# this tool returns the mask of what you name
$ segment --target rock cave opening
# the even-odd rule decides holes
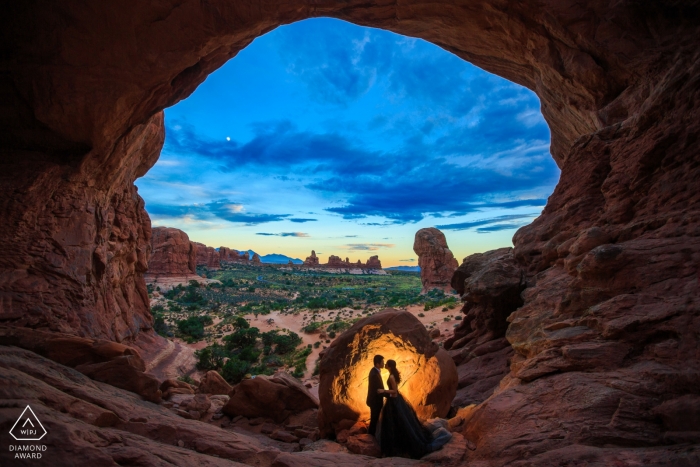
[[[278,26],[313,17],[333,17],[427,40],[478,66],[536,92],[551,133],[551,153],[562,174],[540,217],[514,234],[514,251],[480,256],[462,270],[465,289],[473,300],[473,322],[484,322],[485,334],[459,337],[478,341],[456,352],[478,371],[482,355],[512,351],[507,372],[487,399],[461,414],[453,427],[463,440],[455,463],[548,465],[573,462],[695,466],[700,462],[698,325],[700,244],[699,86],[698,7],[694,2],[538,2],[361,2],[213,0],[209,2],[99,3],[86,10],[81,2],[62,2],[49,8],[36,0],[11,5],[3,23],[2,132],[0,288],[1,344],[4,407],[0,411],[0,423],[9,430],[18,415],[13,410],[30,402],[49,429],[45,441],[56,464],[74,464],[76,452],[93,464],[158,463],[166,456],[175,463],[223,465],[227,459],[254,465],[321,465],[329,460],[356,462],[345,453],[282,452],[251,438],[180,417],[147,402],[161,397],[160,380],[147,374],[148,362],[158,358],[144,279],[151,250],[151,223],[133,183],[157,161],[164,138],[163,110],[188,96],[210,74],[258,37]],[[521,290],[522,305],[509,316],[505,338],[487,320],[489,303],[511,302],[512,290]],[[294,383],[270,382],[271,392]],[[467,383],[471,370],[458,378]]]

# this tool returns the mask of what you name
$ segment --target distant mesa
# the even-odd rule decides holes
[[[156,227],[152,229],[151,244],[152,251],[145,277],[146,283],[154,284],[165,290],[180,284],[187,284],[191,279],[203,283],[212,282],[197,275],[196,270],[200,248],[197,243],[191,242],[187,234],[179,229],[166,227]]]
[[[175,275],[192,274],[196,274],[196,249],[186,233],[178,229],[165,227],[154,227],[152,231],[151,243],[152,251],[148,266],[148,273],[155,274],[170,274]]]
[[[419,265],[421,273],[421,280],[423,287],[422,292],[424,293],[434,289],[440,289],[450,292],[452,289],[450,282],[453,274],[458,267],[458,263],[451,251],[448,248],[445,236],[441,231],[435,228],[425,228],[420,230],[416,234],[413,248],[419,259]]]

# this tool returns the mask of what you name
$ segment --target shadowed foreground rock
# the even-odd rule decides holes
[[[336,432],[348,421],[368,421],[370,409],[366,406],[367,386],[367,376],[371,368],[374,355],[381,354],[386,360],[393,359],[402,375],[399,390],[412,405],[421,419],[446,416],[455,393],[457,382],[457,374],[454,363],[447,353],[432,342],[425,327],[410,313],[393,309],[387,309],[360,320],[333,341],[322,355],[320,366],[319,394],[321,407],[319,414],[319,424],[322,434]],[[385,370],[384,379],[389,375]]]
[[[460,267],[455,271],[450,284],[461,296],[465,303],[462,309],[464,317],[452,336],[445,341],[444,345],[457,364],[459,377],[458,390],[453,405],[457,407],[481,403],[490,396],[503,378],[510,371],[509,364],[514,351],[505,337],[509,315],[524,303],[520,294],[524,288],[524,273],[514,260],[512,247],[467,256]]]
[[[418,260],[421,272],[421,280],[423,287],[422,292],[427,292],[433,289],[441,289],[449,292],[452,288],[450,282],[453,274],[458,265],[457,261],[448,247],[445,236],[441,231],[435,228],[425,228],[420,230],[416,233],[413,248],[414,252],[419,256]]]
[[[78,372],[28,351],[14,347],[0,346],[0,399],[4,400],[0,413],[0,430],[9,430],[28,403],[49,433],[41,442],[47,446],[45,456],[52,466],[75,466],[77,458],[92,465],[135,465],[220,466],[243,465],[270,465],[279,452],[263,446],[253,439],[206,424],[182,418],[162,407],[139,399],[136,395],[90,379]],[[0,453],[0,462],[4,465],[14,465],[13,454],[4,448]],[[180,440],[185,448],[177,447]]]
[[[231,416],[236,416],[240,415],[249,418],[265,417],[270,418],[279,423],[287,419],[290,415],[302,412],[309,409],[318,408],[318,400],[296,379],[282,372],[272,376],[259,375],[254,378],[243,380],[233,388],[229,394],[230,399],[224,407],[223,412]]]

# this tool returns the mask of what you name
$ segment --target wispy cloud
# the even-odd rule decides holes
[[[414,262],[417,260],[415,259],[401,259],[398,261],[405,262]]]
[[[289,232],[273,233],[259,232],[261,233],[256,233],[256,235],[265,236],[270,236],[291,237],[310,237],[310,235],[306,233],[300,232]]]
[[[284,220],[292,215],[288,214],[247,213],[242,204],[223,199],[206,203],[186,205],[174,205],[154,203],[147,204],[147,209],[150,214],[162,218],[175,218],[187,216],[199,220],[206,220],[214,218],[218,218],[233,223],[241,223],[249,226]]]
[[[317,220],[318,219],[306,218],[289,218],[288,220],[295,223],[301,223],[312,222],[316,222]]]
[[[506,215],[466,222],[451,224],[437,225],[436,228],[443,230],[466,230],[471,228],[496,224],[503,227],[497,229],[497,226],[487,227],[482,227],[476,230],[481,233],[483,233],[519,227],[528,223],[509,223],[505,224],[502,222],[528,218],[532,219],[540,215],[535,213]],[[513,227],[515,225],[518,227]]]
[[[384,248],[392,248],[396,245],[392,244],[373,243],[364,243],[360,244],[347,244],[342,246],[341,248],[346,249],[353,251],[375,251]]]

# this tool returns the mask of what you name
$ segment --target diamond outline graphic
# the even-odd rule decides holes
[[[39,441],[47,434],[47,430],[43,426],[38,418],[29,405],[28,404],[15,423],[12,427],[9,432],[17,441]],[[37,438],[36,437],[32,438],[18,438],[14,435],[13,431],[17,425],[22,419],[27,410],[29,410],[36,420],[43,431],[43,434]],[[27,419],[31,422],[28,416]]]

